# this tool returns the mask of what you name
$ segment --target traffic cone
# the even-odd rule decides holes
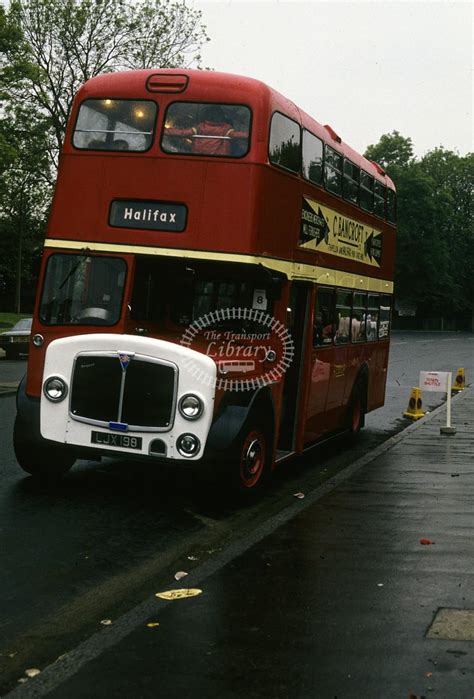
[[[422,405],[421,390],[417,387],[412,387],[411,393],[409,401],[407,410],[403,414],[404,416],[409,418],[415,420],[419,419],[423,417],[425,413],[422,409]]]
[[[454,384],[452,387],[453,392],[454,391],[460,391],[464,389],[465,387],[465,372],[464,368],[458,368],[455,379]]]

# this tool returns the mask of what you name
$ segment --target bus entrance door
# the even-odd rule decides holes
[[[293,282],[291,289],[288,310],[289,317],[288,328],[294,343],[294,359],[285,374],[280,422],[280,433],[277,450],[281,452],[291,452],[295,450],[296,433],[300,418],[304,409],[305,387],[301,385],[301,379],[304,366],[305,351],[312,285],[302,282]]]

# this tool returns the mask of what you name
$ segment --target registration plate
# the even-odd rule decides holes
[[[106,446],[110,446],[123,448],[140,450],[142,447],[142,438],[128,435],[107,433],[104,432],[92,431],[91,436],[91,443]]]

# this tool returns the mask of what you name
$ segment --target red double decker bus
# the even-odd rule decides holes
[[[321,125],[283,96],[257,80],[213,72],[177,70],[144,70],[105,75],[89,80],[76,95],[65,139],[40,273],[27,375],[19,387],[14,439],[17,461],[28,473],[54,477],[68,470],[76,459],[109,455],[143,458],[156,462],[194,463],[196,470],[216,470],[243,494],[256,490],[275,464],[340,431],[359,432],[365,413],[383,405],[387,370],[395,248],[395,187],[381,167],[357,154],[328,126]]]

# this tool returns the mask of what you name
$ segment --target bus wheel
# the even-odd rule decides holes
[[[233,467],[233,479],[234,489],[240,496],[247,497],[260,490],[265,480],[268,473],[270,445],[267,433],[263,428],[258,427],[248,431],[244,431],[243,435],[239,441],[237,457],[234,462]]]
[[[59,445],[41,444],[28,442],[25,438],[25,429],[17,418],[15,422],[13,440],[14,451],[18,463],[22,469],[33,476],[41,479],[54,480],[58,479],[64,474],[71,469],[77,459],[72,453],[67,451]]]
[[[364,424],[364,393],[362,384],[358,383],[354,388],[353,396],[350,405],[348,425],[350,437],[354,438],[357,436]]]

